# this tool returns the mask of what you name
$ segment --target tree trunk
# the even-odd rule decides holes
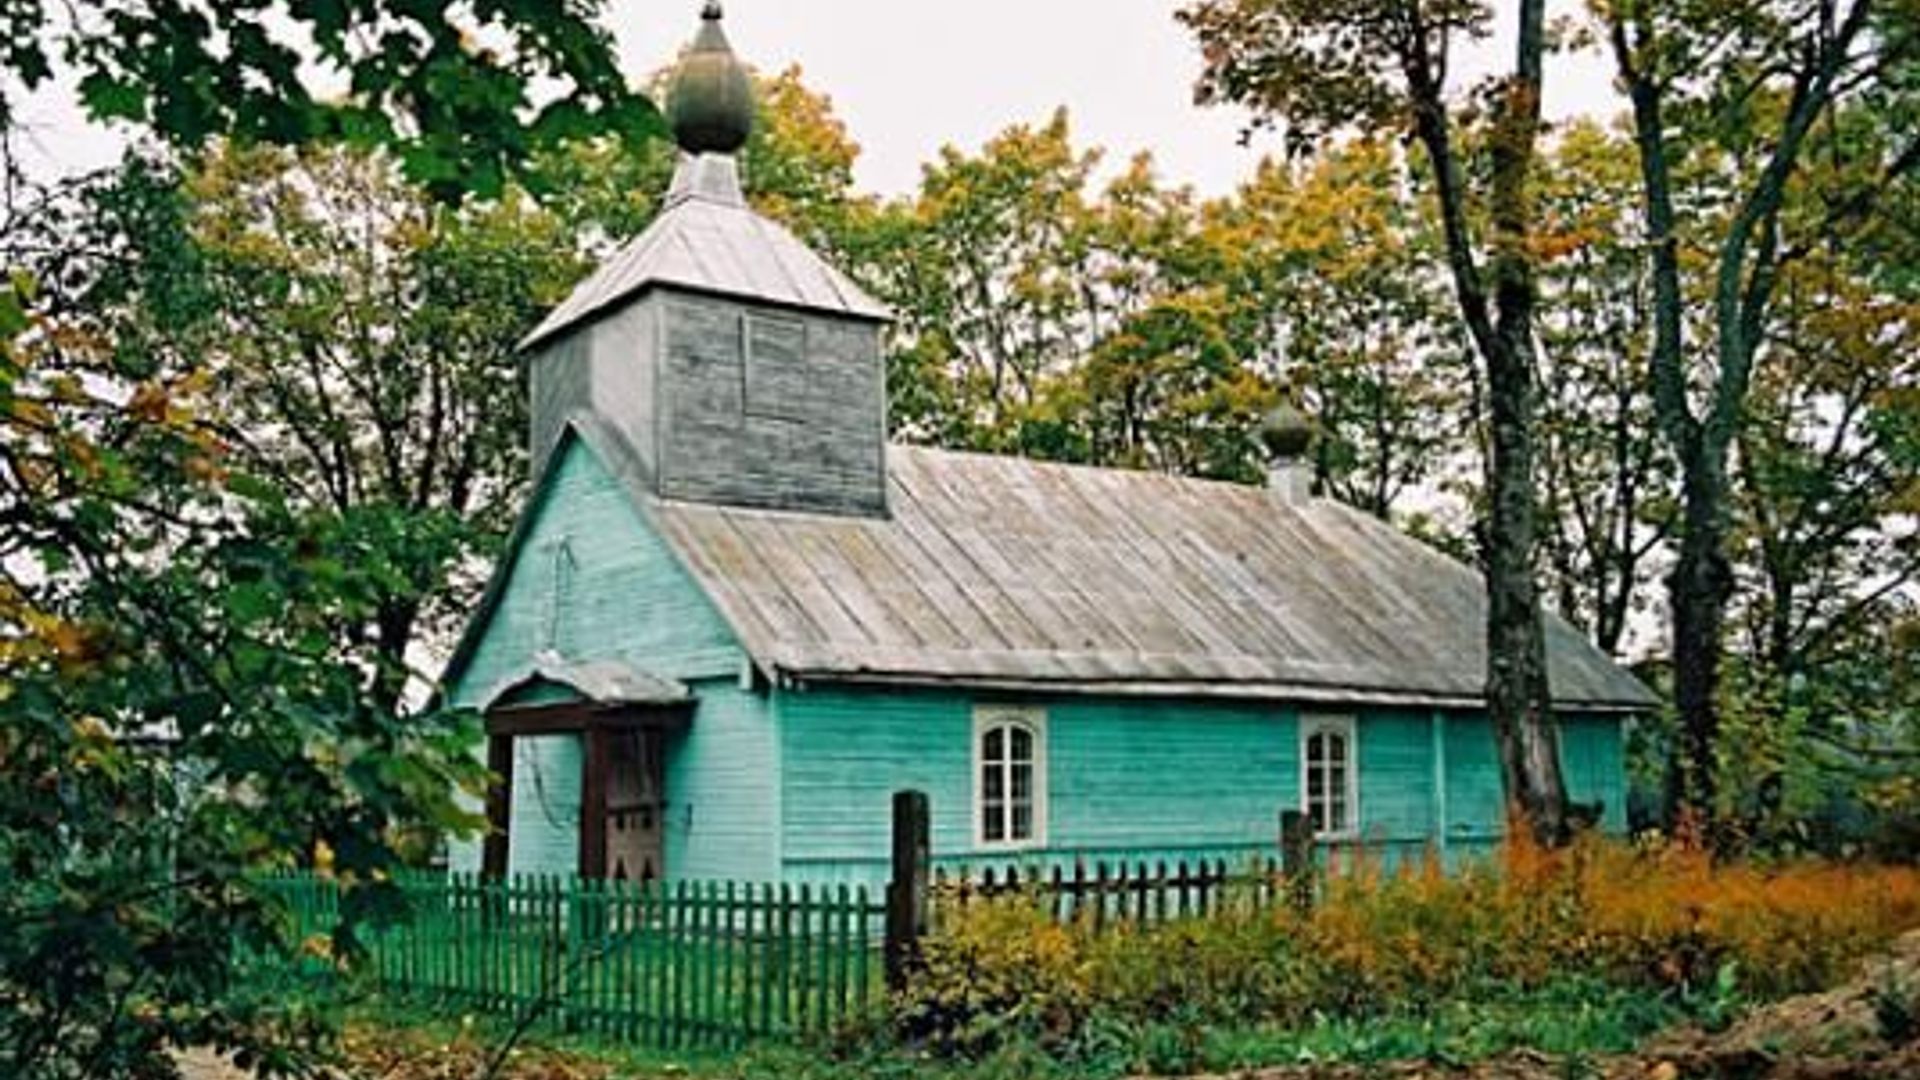
[[[1675,705],[1681,720],[1678,800],[1697,822],[1715,832],[1718,719],[1717,691],[1726,607],[1734,587],[1727,554],[1728,455],[1744,424],[1752,371],[1781,264],[1780,213],[1788,184],[1816,119],[1827,111],[1853,44],[1868,24],[1872,0],[1857,0],[1835,26],[1831,9],[1818,35],[1783,43],[1791,85],[1782,124],[1764,164],[1744,194],[1716,247],[1713,300],[1715,344],[1711,402],[1699,417],[1689,403],[1690,377],[1682,356],[1685,306],[1667,142],[1663,73],[1647,66],[1659,56],[1661,40],[1645,9],[1616,9],[1610,14],[1609,35],[1618,70],[1632,101],[1654,288],[1655,341],[1650,360],[1656,415],[1682,466],[1683,503],[1680,552],[1669,581],[1673,644]]]
[[[1418,34],[1405,64],[1415,105],[1415,133],[1428,152],[1439,202],[1449,267],[1466,327],[1486,367],[1490,433],[1489,478],[1490,509],[1485,523],[1486,579],[1488,593],[1486,701],[1501,759],[1508,808],[1520,814],[1537,841],[1555,847],[1568,840],[1570,818],[1552,709],[1535,567],[1536,509],[1533,456],[1536,360],[1533,329],[1537,284],[1529,242],[1533,218],[1529,179],[1537,155],[1545,32],[1543,0],[1521,0],[1516,66],[1502,94],[1492,143],[1491,224],[1491,303],[1477,266],[1465,207],[1464,178],[1452,149],[1450,128],[1435,64]]]
[[[1530,181],[1538,150],[1544,40],[1544,0],[1521,0],[1516,64],[1494,132],[1491,212],[1494,250],[1492,264],[1496,326],[1487,355],[1491,450],[1488,570],[1487,698],[1501,751],[1508,798],[1540,843],[1557,847],[1569,838],[1568,802],[1561,770],[1534,562],[1537,532],[1534,457],[1537,358],[1533,340],[1537,283],[1530,246],[1533,215]]]
[[[1488,661],[1487,694],[1508,798],[1542,845],[1558,846],[1569,838],[1568,806],[1551,703],[1538,591],[1532,563],[1536,526],[1533,478],[1532,414],[1534,394],[1530,343],[1508,340],[1489,357],[1489,399],[1493,463],[1490,473],[1489,537],[1486,573],[1489,608],[1486,638]]]
[[[1732,585],[1731,570],[1723,550],[1725,496],[1718,471],[1690,461],[1684,470],[1683,527],[1677,561],[1668,579],[1673,639],[1674,699],[1680,722],[1679,805],[1693,815],[1697,826],[1708,826],[1715,817],[1717,749],[1719,729],[1718,690],[1724,617]]]
[[[377,666],[368,690],[370,704],[388,713],[397,713],[402,706],[409,675],[406,652],[414,637],[415,625],[421,613],[418,600],[404,599],[384,602],[376,613],[375,661]]]

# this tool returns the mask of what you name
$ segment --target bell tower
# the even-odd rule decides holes
[[[891,313],[782,226],[752,210],[743,196],[737,158],[751,135],[755,112],[751,77],[726,42],[718,0],[708,0],[698,33],[676,70],[666,97],[666,112],[679,152],[679,164],[659,217],[580,285],[524,341],[532,390],[532,456],[537,473],[570,419],[586,412],[619,434],[656,495],[666,499],[865,516],[886,514],[886,391],[880,338]]]

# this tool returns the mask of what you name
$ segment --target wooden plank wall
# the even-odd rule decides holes
[[[790,879],[881,882],[886,872],[888,799],[902,787],[926,791],[932,802],[931,834],[935,865],[955,874],[993,867],[1072,868],[1075,862],[1147,863],[1222,859],[1233,865],[1277,854],[1277,813],[1298,803],[1297,709],[1248,703],[1073,699],[1032,702],[1047,707],[1049,813],[1045,846],[1014,852],[986,850],[974,843],[972,812],[972,698],[958,692],[823,688],[776,691],[782,761],[782,874]],[[1420,857],[1431,844],[1453,859],[1489,850],[1502,833],[1500,778],[1487,721],[1472,713],[1443,716],[1444,792],[1436,785],[1435,714],[1427,709],[1358,709],[1360,839],[1385,862]],[[1569,718],[1563,739],[1569,784],[1576,798],[1606,800],[1608,829],[1624,829],[1624,769],[1620,722],[1614,718]],[[1438,834],[1444,802],[1446,844]]]
[[[877,327],[873,323],[817,314],[788,313],[722,299],[663,293],[643,302],[660,306],[662,354],[658,373],[659,492],[674,499],[866,515],[883,514],[886,503],[886,387]]]

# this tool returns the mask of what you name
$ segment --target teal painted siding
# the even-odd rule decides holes
[[[447,694],[454,705],[479,706],[505,682],[525,676],[537,651],[553,650],[572,663],[618,658],[645,672],[697,682],[696,728],[669,749],[669,799],[681,816],[669,820],[669,873],[724,870],[728,876],[768,876],[777,805],[764,797],[754,802],[741,770],[758,769],[758,788],[773,789],[772,735],[765,703],[733,689],[744,658],[721,616],[588,447],[571,440],[529,512],[534,514],[498,605],[466,669]],[[575,735],[517,739],[509,854],[512,872],[571,872],[576,868],[581,747]],[[449,860],[456,869],[478,869],[480,843],[476,840],[453,844]],[[721,855],[706,854],[703,827],[710,828]],[[552,699],[555,691],[544,687],[532,690],[528,702]],[[742,838],[748,821],[761,839],[757,845]],[[677,844],[672,823],[681,822]],[[691,808],[694,831],[685,826]],[[675,854],[691,869],[675,866]]]
[[[965,697],[928,692],[876,692],[824,687],[799,691],[780,689],[774,699],[779,731],[782,869],[789,878],[880,880],[890,840],[891,795],[908,787],[927,792],[933,812],[931,843],[936,854],[964,851],[971,842],[971,704]]]
[[[1049,810],[1045,846],[1013,855],[984,851],[974,844],[972,810],[973,699],[961,693],[823,688],[778,692],[783,872],[791,879],[880,881],[886,874],[891,794],[905,787],[927,792],[933,812],[932,841],[936,864],[1063,863],[1077,858],[1117,860],[1237,857],[1274,852],[1278,812],[1299,802],[1298,712],[1290,706],[1088,698],[1021,702],[1046,709]],[[1490,725],[1478,715],[1441,716],[1425,710],[1358,710],[1360,835],[1369,848],[1392,862],[1443,845],[1453,857],[1490,848],[1500,835],[1503,803]],[[1565,738],[1570,787],[1577,798],[1608,798],[1608,826],[1618,828],[1619,729],[1613,719],[1570,720]],[[1450,827],[1445,846],[1435,836],[1443,811]]]
[[[512,787],[514,797],[509,829],[509,873],[573,873],[578,864],[578,824],[580,816],[583,749],[578,735],[553,735],[516,739]],[[453,843],[449,851],[449,867],[457,872],[476,873],[481,870],[481,843],[475,839]]]
[[[783,763],[783,856],[788,876],[876,882],[886,873],[892,792],[913,787],[930,795],[934,858],[942,864],[1059,863],[1078,858],[1116,860],[1241,857],[1272,848],[1279,810],[1297,799],[1293,716],[1273,707],[1078,699],[1046,702],[1049,819],[1045,847],[1011,854],[975,846],[972,798],[973,699],[958,694],[892,693],[823,688],[778,695]]]
[[[1423,844],[1434,835],[1435,817],[1432,721],[1430,714],[1413,712],[1362,712],[1357,721],[1361,836],[1371,843]]]
[[[1273,705],[1106,699],[1055,702],[1047,711],[1051,794],[1049,846],[1059,850],[1102,853],[1139,850],[1144,857],[1237,849],[1248,853],[1270,849],[1276,841],[1279,811],[1298,802],[1295,713]]]
[[[1601,825],[1607,831],[1620,834],[1626,832],[1626,775],[1624,721],[1613,717],[1596,716],[1568,718],[1562,726],[1562,755],[1570,797],[1579,802],[1602,801],[1604,814]]]
[[[1488,849],[1504,833],[1504,799],[1499,762],[1490,722],[1479,716],[1456,716],[1449,718],[1447,753],[1450,837],[1474,849]],[[1571,799],[1581,802],[1601,801],[1604,805],[1603,830],[1615,833],[1625,832],[1626,777],[1623,720],[1610,716],[1569,716],[1561,721],[1561,754],[1563,774]]]
[[[548,648],[572,662],[619,658],[653,674],[684,679],[737,675],[743,657],[725,621],[584,442],[570,441],[531,511],[535,516],[519,550],[504,593],[467,668],[448,692],[454,705],[477,706],[504,681],[524,675],[535,653]]]
[[[578,827],[580,816],[583,748],[579,736],[557,735],[516,739],[512,788],[515,798],[510,824],[509,873],[572,873],[577,866],[579,855]]]
[[[698,703],[690,727],[669,737],[666,748],[666,857],[669,876],[688,879],[773,880],[779,879],[780,745],[769,699],[728,681],[709,681],[694,687]]]

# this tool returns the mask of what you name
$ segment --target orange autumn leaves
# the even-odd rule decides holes
[[[956,915],[927,945],[927,971],[900,1003],[909,1023],[960,1050],[991,1046],[1013,1022],[1041,1038],[1071,1038],[1093,1016],[1144,1024],[1179,1015],[1214,1024],[1306,1024],[1318,1017],[1396,1014],[1541,990],[1570,981],[1685,999],[1731,985],[1743,996],[1774,997],[1821,987],[1845,977],[1852,965],[1920,923],[1920,868],[1814,862],[1716,864],[1699,851],[1678,845],[1637,846],[1590,838],[1561,853],[1515,846],[1449,874],[1434,860],[1413,860],[1390,872],[1364,856],[1325,883],[1319,906],[1304,916],[1285,908],[1257,911],[1231,904],[1213,917],[1098,932],[1088,923],[1055,924],[1029,897],[976,905]]]

